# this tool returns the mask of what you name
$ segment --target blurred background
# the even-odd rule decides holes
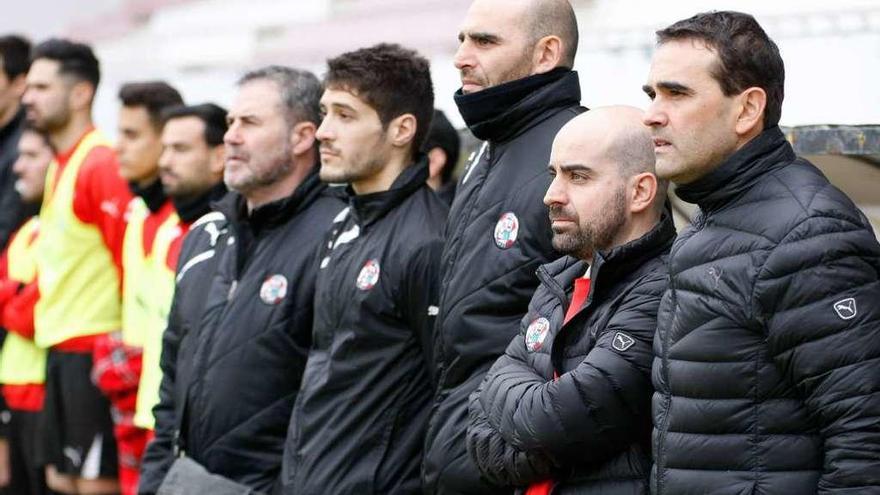
[[[416,49],[431,60],[438,105],[457,128],[463,126],[451,95],[460,86],[452,61],[456,49],[458,26],[471,0],[82,0],[31,0],[8,6],[9,11],[0,17],[0,32],[25,34],[37,42],[50,36],[64,36],[91,43],[101,60],[103,77],[95,108],[96,123],[111,136],[115,135],[118,87],[125,80],[165,79],[180,90],[189,103],[211,100],[228,106],[236,78],[247,69],[272,63],[299,66],[323,74],[325,60],[342,52],[383,41],[397,42]],[[836,184],[850,194],[871,219],[877,233],[880,220],[880,0],[738,0],[724,1],[572,0],[579,20],[581,38],[575,69],[580,72],[585,107],[624,103],[643,107],[647,100],[640,90],[648,71],[656,29],[701,11],[732,9],[753,14],[778,44],[786,64],[786,95],[781,122],[798,152],[815,161]],[[691,213],[687,205],[676,203],[680,222]]]

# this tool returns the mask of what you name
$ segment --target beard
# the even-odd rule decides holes
[[[553,248],[559,253],[573,256],[580,259],[591,259],[596,251],[611,249],[615,238],[625,225],[626,221],[626,201],[625,188],[620,186],[604,211],[596,211],[585,222],[578,217],[577,228],[572,231],[554,233],[552,240]],[[560,212],[565,210],[560,207],[551,207],[550,215],[551,219]],[[565,217],[572,217],[571,212],[565,212]]]
[[[290,144],[288,140],[283,140],[284,144],[273,153],[262,160],[269,166],[245,166],[248,172],[239,178],[224,172],[224,179],[226,186],[230,189],[240,193],[271,185],[289,174],[293,167]],[[249,154],[249,160],[254,159],[254,154]]]

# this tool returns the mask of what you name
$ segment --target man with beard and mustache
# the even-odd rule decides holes
[[[156,438],[148,446],[143,463],[139,493],[156,493],[160,486],[170,493],[223,493],[213,487],[220,482],[237,486],[236,490],[271,492],[279,477],[286,433],[311,341],[315,279],[318,267],[314,255],[334,217],[343,209],[343,202],[329,193],[318,177],[316,128],[320,118],[318,103],[322,87],[313,73],[272,65],[243,75],[226,120],[224,182],[232,191],[215,205],[215,210],[196,221],[187,236],[178,262],[177,285],[162,343],[160,401],[154,409]]]
[[[563,127],[554,141],[548,169],[552,182],[544,198],[552,225],[554,249],[567,255],[538,269],[540,284],[521,323],[520,331],[471,397],[467,440],[468,452],[485,477],[500,486],[525,489],[525,495],[545,495],[549,493],[610,494],[647,493],[650,465],[652,341],[660,298],[666,287],[666,255],[676,233],[670,216],[664,209],[666,185],[654,175],[653,141],[641,122],[642,111],[629,107],[605,107],[577,117]]]
[[[42,420],[42,455],[47,466],[47,483],[51,489],[64,493],[112,493],[117,491],[117,452],[109,403],[91,380],[93,353],[98,336],[121,329],[122,244],[126,224],[124,212],[132,196],[127,183],[120,177],[118,163],[110,144],[92,124],[91,109],[100,78],[99,63],[89,46],[60,39],[51,39],[35,47],[23,100],[27,119],[48,134],[56,155],[47,172],[46,189],[40,214],[41,225],[36,247],[39,299],[35,308],[35,341],[38,346],[48,348],[45,405]]]
[[[476,137],[485,141],[466,166],[451,206],[442,263],[440,307],[437,319],[435,363],[439,381],[428,429],[423,475],[427,493],[501,493],[510,492],[486,481],[466,453],[465,441],[469,398],[487,371],[512,339],[538,282],[534,270],[559,256],[550,243],[551,229],[542,200],[550,181],[545,169],[554,135],[567,122],[585,110],[580,104],[580,86],[573,68],[578,38],[577,23],[571,5],[565,0],[476,0],[471,6],[459,32],[460,45],[453,62],[460,72],[462,88],[454,97],[465,122]]]

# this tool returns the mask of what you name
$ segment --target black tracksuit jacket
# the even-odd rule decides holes
[[[480,129],[489,139],[471,161],[460,182],[450,212],[442,261],[442,280],[435,355],[439,384],[429,424],[423,473],[426,493],[466,493],[483,494],[497,490],[484,480],[466,452],[465,437],[468,419],[468,397],[475,390],[494,361],[500,356],[516,333],[538,283],[535,273],[538,267],[560,257],[551,247],[552,231],[543,198],[551,181],[547,168],[552,142],[560,127],[585,110],[579,106],[580,90],[577,74],[569,71],[562,78],[541,87]]]
[[[163,342],[161,362],[163,373],[159,404],[153,409],[156,420],[155,440],[149,445],[143,463],[139,493],[155,493],[178,451],[189,456],[212,472],[262,491],[269,491],[279,478],[284,440],[311,341],[316,264],[314,253],[344,203],[328,191],[314,172],[287,198],[259,207],[248,215],[243,197],[231,192],[216,205],[216,211],[198,220],[186,237],[179,262],[178,281]]]
[[[426,422],[433,390],[429,364],[439,282],[438,270],[447,206],[425,183],[428,173],[426,160],[406,168],[387,191],[350,197],[348,209],[336,219],[330,239],[321,250],[315,304],[313,343],[292,418],[284,462],[284,492],[297,495],[316,494],[352,495],[421,493],[419,473]]]

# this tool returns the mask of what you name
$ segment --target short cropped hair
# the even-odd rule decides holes
[[[441,172],[441,179],[444,184],[450,180],[459,158],[460,150],[460,138],[458,133],[441,110],[435,109],[426,140],[422,148],[426,152],[438,147],[443,150],[446,155],[446,163]]]
[[[162,114],[162,121],[163,125],[173,119],[187,117],[195,117],[201,120],[204,124],[204,139],[208,146],[213,147],[223,144],[223,139],[228,127],[226,119],[227,114],[227,110],[220,106],[213,103],[205,103],[196,105],[180,105],[166,109]]]
[[[785,69],[783,61],[776,45],[752,16],[744,13],[729,11],[714,11],[699,14],[687,19],[679,21],[663,29],[656,32],[658,46],[670,40],[698,40],[703,42],[719,56],[719,62],[712,75],[719,83],[723,92],[727,96],[738,94],[750,87],[760,87],[766,92],[767,99],[763,123],[765,129],[778,125],[781,115],[784,92]]]
[[[237,83],[239,87],[256,80],[268,80],[274,82],[279,90],[286,122],[291,126],[298,122],[311,122],[317,125],[321,122],[319,103],[322,91],[321,83],[313,73],[304,70],[278,65],[273,65],[248,72],[241,77]]]
[[[85,44],[57,38],[52,38],[37,45],[32,52],[31,61],[35,61],[43,58],[56,61],[60,64],[59,73],[72,77],[79,81],[89,82],[96,91],[100,80],[100,69],[99,62],[91,48]]]
[[[152,125],[158,132],[162,126],[162,113],[166,108],[183,105],[183,99],[177,90],[164,81],[128,82],[120,88],[118,95],[124,107],[144,107],[148,114]]]
[[[381,43],[373,46],[345,53],[328,61],[328,71],[325,77],[325,87],[350,91],[371,106],[377,113],[384,128],[395,118],[405,114],[413,114],[416,120],[416,130],[412,145],[412,157],[419,153],[427,135],[433,113],[434,95],[429,62],[416,52],[396,44]]]
[[[0,37],[0,58],[2,58],[2,68],[8,79],[12,80],[21,75],[26,74],[30,66],[30,57],[31,45],[29,41],[23,37],[16,35],[8,35]]]

